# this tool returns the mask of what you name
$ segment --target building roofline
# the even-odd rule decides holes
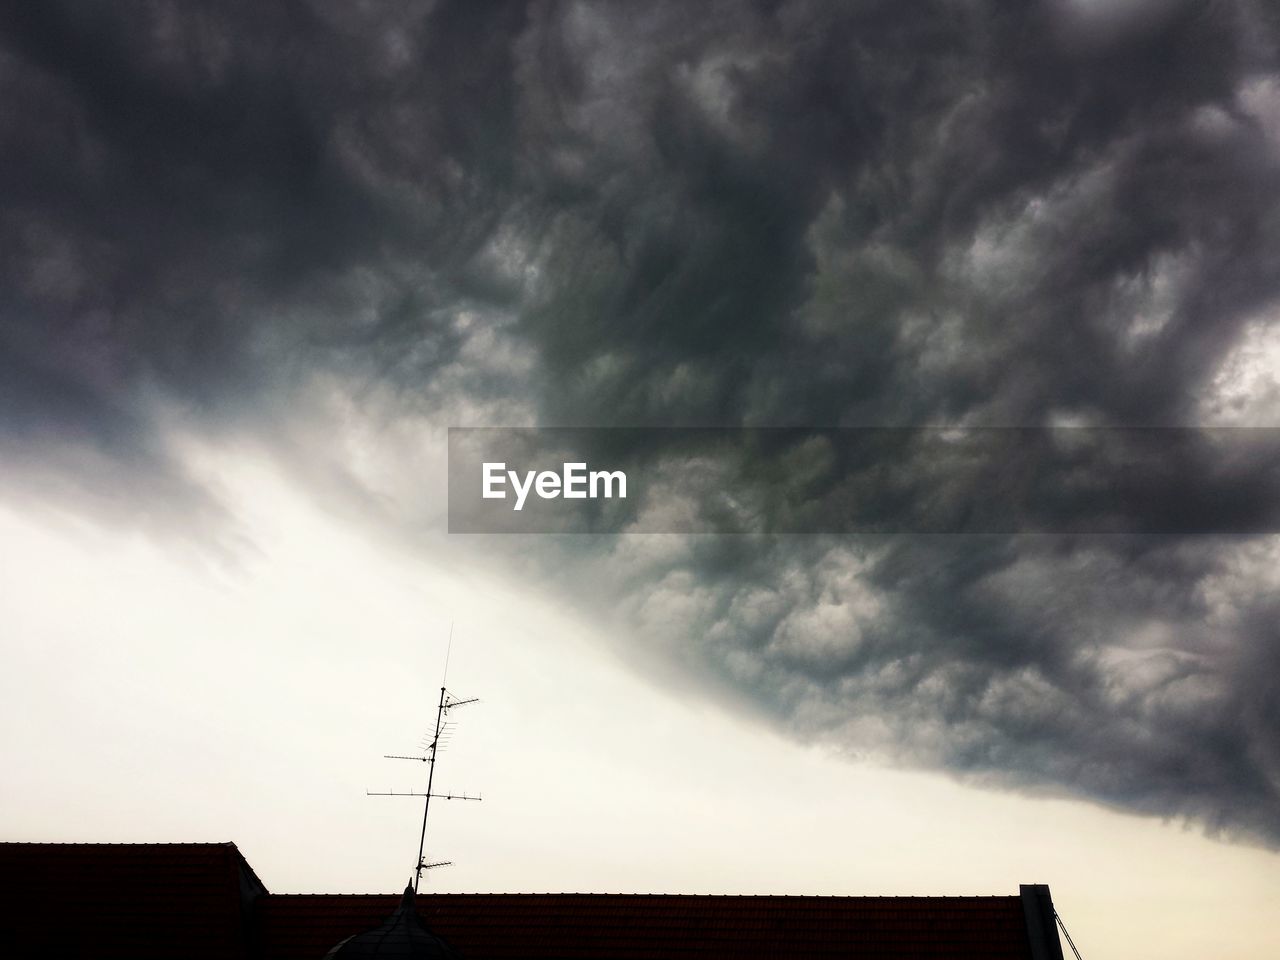
[[[1048,885],[1042,884],[1024,884],[1019,886],[1032,960],[1064,960],[1060,939],[1058,935],[1056,914]]]
[[[234,841],[192,841],[124,842],[78,841],[0,840],[0,847],[46,847],[103,848],[174,848],[216,850],[228,850],[233,854],[233,859],[261,889],[262,893],[270,893],[269,889],[257,874],[243,853]]]

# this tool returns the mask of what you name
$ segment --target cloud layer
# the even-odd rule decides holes
[[[1278,426],[1280,413],[1280,17],[1266,2],[1183,0],[865,3],[538,3],[36,4],[0,14],[6,104],[0,110],[0,449],[22,496],[53,480],[56,494],[139,521],[211,530],[226,520],[174,449],[182,430],[255,435],[285,462],[344,485],[410,525],[431,513],[404,478],[392,508],[343,441],[349,421],[595,425]],[[619,619],[630,639],[807,738],[1004,785],[1061,791],[1280,844],[1280,598],[1274,538],[1122,537],[662,538],[539,544],[529,573]],[[386,473],[406,470],[388,426],[369,440]],[[568,569],[590,571],[593,601],[571,591]]]

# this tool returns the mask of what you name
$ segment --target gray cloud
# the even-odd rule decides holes
[[[82,502],[156,500],[217,515],[216,498],[185,474],[171,446],[174,421],[203,430],[259,433],[288,461],[312,463],[334,391],[356,396],[373,415],[594,425],[1275,425],[1280,327],[1280,22],[1263,2],[864,3],[566,4],[37,4],[3,13],[0,252],[0,452],[26,476],[51,472]],[[541,574],[584,606],[549,569],[590,569],[596,600],[651,649],[807,738],[1004,785],[1064,791],[1277,844],[1280,839],[1276,542],[1270,538],[812,538],[540,542]]]

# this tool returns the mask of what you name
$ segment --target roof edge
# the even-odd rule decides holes
[[[1058,935],[1055,911],[1048,884],[1024,884],[1019,887],[1031,954],[1031,960],[1064,960],[1060,939]]]

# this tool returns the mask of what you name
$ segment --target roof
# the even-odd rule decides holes
[[[427,894],[418,897],[418,913],[435,933],[447,940],[465,960],[560,958],[701,958],[857,957],[863,960],[886,958],[1027,958],[1031,956],[1022,902],[1019,897],[801,897],[581,894]],[[314,960],[347,935],[377,926],[397,904],[395,895],[270,895],[257,900],[256,935],[263,960]]]
[[[429,931],[415,909],[416,896],[412,884],[406,887],[396,910],[381,926],[342,940],[326,954],[324,960],[459,960],[449,944]]]
[[[0,843],[0,956],[78,956],[146,958],[182,956],[202,960],[239,960],[248,956],[246,936],[251,898],[267,891],[233,843],[79,844]]]
[[[999,960],[1062,960],[1047,886],[1023,886],[1018,897],[809,897],[589,894],[424,894],[416,899],[416,914],[466,960],[638,960],[664,958],[703,960],[851,957],[868,960],[949,958]],[[399,903],[396,895],[269,894],[234,844],[64,844],[0,843],[0,956],[127,958],[134,960],[180,957],[202,960],[320,960],[340,941],[384,925]]]

